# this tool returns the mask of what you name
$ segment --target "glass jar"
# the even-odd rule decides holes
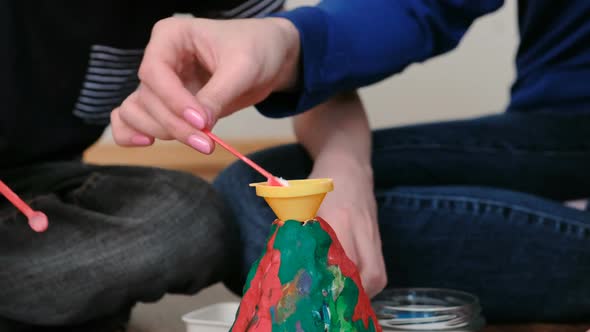
[[[378,319],[384,331],[435,331],[458,332],[473,332],[480,331],[485,324],[478,298],[471,294],[465,292],[447,289],[423,288],[406,288],[402,289],[387,289],[373,299],[372,304]]]

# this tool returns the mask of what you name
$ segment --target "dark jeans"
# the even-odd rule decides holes
[[[210,185],[189,174],[150,168],[128,167],[102,167],[82,164],[78,161],[47,164],[13,170],[0,171],[0,177],[34,207],[48,214],[49,226],[47,232],[38,234],[29,229],[25,218],[3,199],[0,207],[0,330],[28,330],[33,326],[54,327],[56,331],[114,331],[114,327],[125,323],[131,308],[137,301],[148,302],[157,300],[167,293],[191,294],[225,277],[231,256],[227,243],[232,243],[230,226],[219,199]]]
[[[508,113],[473,119],[411,126],[375,131],[373,139],[373,161],[379,222],[390,287],[447,287],[475,293],[481,299],[486,317],[492,322],[525,321],[590,321],[590,212],[571,209],[561,204],[565,200],[590,196],[590,115],[562,115],[547,113],[516,114]],[[225,195],[240,228],[244,245],[242,272],[261,254],[274,214],[247,184],[265,180],[242,163],[235,163],[223,172],[215,182],[215,187]],[[289,179],[306,178],[312,167],[312,161],[299,145],[287,145],[254,154],[251,158],[274,174]],[[240,284],[235,284],[232,289],[239,291]]]

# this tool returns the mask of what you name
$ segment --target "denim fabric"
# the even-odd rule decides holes
[[[486,317],[492,322],[561,321],[590,321],[590,213],[566,207],[561,201],[590,196],[590,115],[538,113],[524,114],[508,113],[466,120],[417,125],[376,131],[373,138],[373,161],[379,222],[390,287],[447,287],[475,293],[481,299]],[[241,237],[244,244],[242,273],[246,273],[249,266],[262,252],[270,224],[275,217],[264,201],[257,197],[248,183],[265,180],[242,163],[235,163],[219,175],[214,185],[226,198],[241,229]],[[274,174],[290,179],[304,178],[311,172],[312,162],[300,145],[286,145],[255,153],[250,157]],[[234,291],[239,291],[240,283],[231,285]]]
[[[27,330],[28,326],[60,327],[58,331],[97,331],[101,323],[111,327],[113,318],[119,324],[124,323],[132,306],[138,301],[147,302],[158,300],[166,293],[192,294],[203,288],[223,279],[232,265],[233,231],[219,199],[210,185],[189,174],[152,168],[126,167],[106,167],[87,165],[77,162],[64,162],[0,171],[0,177],[34,207],[45,212],[49,219],[49,229],[44,233],[38,234],[29,229],[25,218],[4,200],[0,204],[0,330]]]

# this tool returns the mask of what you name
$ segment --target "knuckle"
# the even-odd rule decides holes
[[[354,264],[358,266],[360,262],[358,256],[354,250],[346,250],[345,248],[345,253],[347,254],[349,258]]]
[[[163,140],[170,141],[168,140],[173,140],[174,138],[173,136],[166,132],[162,132],[157,135],[157,137],[158,139]]]
[[[126,126],[125,121],[121,116],[121,112],[122,110],[121,108],[117,108],[111,112],[110,117],[111,130],[114,138],[115,134],[118,138],[120,134],[123,131]]]
[[[380,277],[376,279],[374,284],[377,291],[381,291],[382,290],[386,287],[387,283],[387,278],[385,277]]]
[[[111,124],[115,124],[119,121],[118,116],[118,115],[120,108],[115,108],[110,114],[110,122]]]
[[[178,137],[181,131],[181,126],[175,120],[172,116],[168,115],[169,116],[163,116],[160,120],[160,124],[163,128],[166,133],[171,136]]]
[[[132,102],[128,97],[121,105],[117,114],[120,119],[124,122],[128,122],[129,119],[132,113],[137,111],[137,108],[134,102]]]
[[[387,276],[379,271],[369,271],[366,276],[366,282],[371,288],[380,290],[384,288],[386,286],[387,282]]]
[[[170,17],[167,18],[161,19],[156,22],[152,28],[151,32],[153,36],[154,35],[162,31],[165,31],[175,19],[176,18]]]
[[[258,67],[261,65],[255,59],[255,58],[252,54],[253,52],[247,49],[245,50],[239,50],[234,53],[233,62],[234,60],[236,64],[242,68],[248,68],[253,69]]]
[[[379,279],[378,282],[378,284],[381,290],[387,286],[388,280],[387,276],[384,274],[382,274]]]
[[[223,96],[223,93],[218,91],[213,91],[209,89],[207,94],[199,94],[198,97],[199,103],[206,107],[210,112],[214,114],[218,114],[220,111],[220,107],[216,101],[221,99],[220,98],[222,94]]]
[[[148,94],[150,93],[145,89],[141,89],[134,92],[133,105],[134,105],[145,110],[148,114],[150,110],[151,109],[147,106],[151,104],[148,101],[150,96]]]
[[[145,86],[140,83],[137,88],[133,93],[133,94],[138,101],[139,102],[141,102],[145,100],[148,96],[149,91],[147,90]]]
[[[125,139],[125,138],[120,132],[120,131],[113,128],[112,133],[112,137],[115,143],[119,145],[124,145],[127,143]]]
[[[114,132],[113,133],[113,141],[118,145],[124,145],[124,143],[120,136]]]
[[[245,79],[253,79],[261,76],[264,72],[266,67],[261,62],[259,58],[256,54],[256,50],[250,47],[242,47],[242,45],[238,45],[226,53],[231,55],[231,59],[227,61],[233,68],[237,72]]]
[[[150,134],[156,138],[160,139],[161,140],[170,140],[174,139],[174,135],[173,137],[168,131],[161,127],[161,125],[156,124],[151,130]]]
[[[152,73],[154,72],[152,63],[150,61],[148,56],[146,56],[143,61],[142,61],[138,70],[138,76],[139,80],[143,82],[147,81],[153,76]]]

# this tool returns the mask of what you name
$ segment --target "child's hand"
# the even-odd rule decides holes
[[[213,151],[213,142],[199,130],[212,127],[219,118],[261,101],[274,91],[287,89],[296,79],[299,50],[299,38],[297,30],[288,20],[276,18],[221,21],[187,18],[170,18],[158,22],[154,28],[139,70],[140,87],[112,112],[111,118],[114,140],[122,146],[150,146],[156,138],[167,140],[175,139],[207,154]]]
[[[387,283],[387,277],[381,245],[381,241],[377,219],[377,211],[373,188],[372,170],[369,165],[361,165],[355,160],[343,160],[335,156],[328,161],[316,163],[310,178],[323,178],[328,177],[334,180],[335,190],[327,195],[317,215],[326,220],[335,231],[347,255],[358,267],[364,288],[369,296],[373,297],[383,290]]]
[[[377,219],[377,209],[373,189],[373,174],[371,164],[371,134],[367,116],[359,96],[355,93],[347,93],[335,97],[307,112],[295,117],[294,126],[298,141],[303,145],[314,161],[314,166],[309,178],[330,178],[334,179],[335,191],[327,195],[317,215],[325,219],[335,231],[347,255],[358,267],[365,290],[372,297],[381,291],[387,284],[387,277],[381,245],[381,241]]]

